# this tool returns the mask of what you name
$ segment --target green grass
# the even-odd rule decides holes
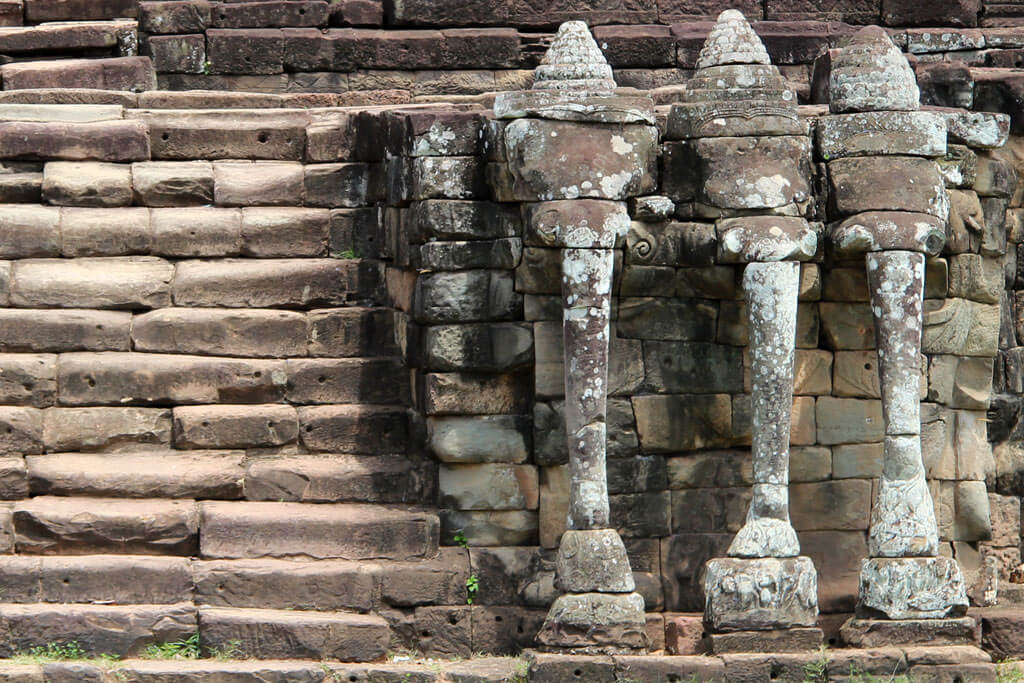
[[[197,632],[183,640],[148,645],[140,655],[145,659],[197,659],[201,657],[200,636]]]
[[[42,664],[59,661],[85,661],[102,666],[106,666],[120,660],[120,656],[115,654],[103,653],[93,656],[88,654],[77,640],[61,643],[53,642],[39,646],[35,646],[15,654],[10,661],[17,663],[32,664]]]

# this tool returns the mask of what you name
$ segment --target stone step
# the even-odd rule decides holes
[[[345,610],[364,612],[376,611],[383,607],[415,607],[433,605],[460,605],[466,602],[466,580],[471,573],[468,553],[462,548],[442,548],[434,559],[405,562],[375,561],[256,559],[226,560],[196,560],[192,563],[196,603],[218,607],[292,609],[320,611]]]
[[[132,555],[38,556],[9,555],[0,557],[0,583],[3,587],[2,600],[8,603],[86,603],[127,605],[132,604],[169,604],[193,601],[193,569],[188,558]]]
[[[249,460],[245,472],[244,486],[246,499],[256,501],[289,501],[325,503],[343,502],[392,503],[415,503],[421,500],[425,482],[422,470],[405,456],[367,456],[339,454],[334,455],[262,457]]]
[[[129,500],[105,498],[70,498],[50,496],[41,496],[15,503],[13,507],[13,520],[16,552],[23,554],[58,555],[82,555],[102,553],[160,555],[196,555],[199,538],[199,509],[193,500]]]
[[[26,457],[30,495],[115,497],[120,498],[179,498],[238,499],[243,497],[244,452],[216,451],[159,451],[150,453],[114,454],[62,453]]]
[[[106,683],[129,681],[136,683],[294,683],[330,683],[336,681],[373,681],[431,683],[502,683],[525,680],[526,661],[511,657],[481,657],[470,660],[454,661],[357,663],[313,662],[306,660],[233,660],[220,658],[159,660],[129,659],[102,665],[90,662],[53,662],[45,664],[26,664],[18,662],[0,662],[0,681],[23,683],[41,683],[46,680],[58,681],[92,681]]]
[[[138,0],[24,0],[25,20],[31,23],[46,21],[71,20],[87,20],[109,19],[121,17],[135,17],[138,13]]]
[[[971,615],[980,621],[982,635],[981,640],[982,647],[991,654],[994,660],[999,661],[1010,659],[1019,659],[1024,657],[1024,607],[1013,606],[1009,607],[988,608],[977,610],[972,610]]]
[[[0,656],[8,657],[50,644],[66,644],[75,640],[85,655],[111,654],[125,656],[140,654],[150,644],[185,640],[197,631],[196,607],[189,602],[171,605],[124,605],[26,604],[0,604]]]
[[[264,557],[361,560],[366,559],[413,560],[433,557],[438,553],[439,521],[436,513],[392,506],[351,504],[306,504],[290,502],[203,502],[201,508],[200,556],[207,559],[232,559]]]
[[[338,612],[315,612],[288,610],[200,607],[199,612],[199,625],[204,649],[213,652],[229,652],[234,656],[268,659],[329,659],[354,662],[366,662],[384,659],[392,635],[387,622],[379,616]]]
[[[137,44],[137,23],[133,21],[74,21],[72,22],[53,22],[21,27],[0,27],[0,54],[7,55],[40,52],[76,51],[80,50],[109,48],[117,52],[123,44]]]
[[[142,91],[156,89],[156,74],[149,57],[114,57],[116,58],[47,60],[12,63],[0,66],[0,77],[4,90],[51,88],[86,88],[108,90]]]

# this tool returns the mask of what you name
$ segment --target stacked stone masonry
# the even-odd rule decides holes
[[[236,640],[253,656],[375,660],[404,647],[432,657],[515,653],[531,645],[555,596],[555,555],[568,512],[559,246],[525,220],[491,98],[459,95],[525,88],[556,23],[579,14],[504,2],[452,14],[443,2],[405,2],[402,18],[370,2],[211,3],[209,17],[192,2],[86,3],[61,16],[55,1],[0,4],[37,34],[0,33],[0,54],[18,54],[17,39],[35,47],[0,70],[0,302],[0,486],[3,550],[0,655],[74,637],[90,651],[138,654],[147,644],[201,634],[211,650]],[[818,250],[800,266],[790,471],[790,514],[802,548],[819,572],[820,625],[832,645],[854,605],[885,435],[864,260],[829,237],[825,217],[852,213],[829,197],[881,197],[909,177],[935,181],[914,159],[932,155],[934,139],[881,138],[881,146],[908,145],[898,182],[879,182],[867,156],[830,160],[826,106],[801,106],[799,133],[751,146],[746,138],[716,138],[727,154],[713,155],[671,130],[669,108],[693,68],[710,24],[665,3],[636,2],[629,11],[583,18],[639,24],[594,29],[620,84],[650,89],[658,105],[659,151],[630,206],[630,232],[616,245],[607,427],[610,518],[625,541],[636,589],[645,599],[651,648],[678,654],[702,654],[703,563],[725,552],[744,522],[752,481],[748,336],[739,262],[721,238],[693,160],[721,159],[702,173],[742,177],[745,154],[782,158],[807,180],[803,213],[818,232]],[[926,110],[946,117],[940,181],[950,192],[946,247],[926,261],[920,429],[941,554],[961,564],[987,646],[998,658],[1024,655],[1013,570],[1020,562],[1024,456],[1023,274],[1022,143],[1017,56],[1023,41],[1010,4],[967,7],[962,18],[920,14],[918,3],[858,3],[838,16],[814,16],[811,6],[771,1],[756,28],[800,101],[823,101],[831,48],[853,29],[831,22],[982,26],[943,32],[898,28],[891,32],[915,65]],[[579,660],[591,681],[686,671],[711,679],[803,669],[804,655],[641,663],[626,657]],[[892,647],[857,662],[867,673],[984,665],[966,653],[939,659]],[[58,36],[43,51],[84,58],[102,90],[71,91],[49,66],[30,76],[44,34]],[[193,43],[206,52],[198,73],[165,68],[168,51]],[[558,662],[540,658],[530,680],[566,680]],[[80,44],[44,22],[79,19]],[[140,60],[118,17],[141,21],[137,30]],[[268,94],[169,92],[186,88],[264,91]],[[302,47],[305,67],[288,67],[289,45]],[[298,664],[281,678],[324,673]],[[248,52],[231,42],[265,37]],[[117,64],[140,67],[119,81]]]

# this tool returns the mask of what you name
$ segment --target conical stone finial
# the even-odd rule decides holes
[[[535,70],[533,90],[572,90],[594,92],[613,92],[616,86],[612,70],[585,23],[581,21],[570,21],[562,24],[541,63]]]
[[[734,10],[726,10],[720,14],[700,52],[696,65],[697,69],[734,64],[770,64],[770,58],[763,44],[740,11]]]
[[[920,94],[914,73],[904,55],[894,44],[884,29],[876,26],[869,26],[858,31],[846,46],[839,51],[833,59],[829,85],[830,95],[830,112],[837,113],[894,110],[899,111],[913,111],[920,108]]]

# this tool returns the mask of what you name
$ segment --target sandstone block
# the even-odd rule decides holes
[[[696,144],[703,182],[700,199],[719,209],[775,209],[796,203],[802,205],[810,199],[810,141],[804,137],[784,136],[769,137],[709,138],[700,139]],[[764,182],[766,169],[771,169],[771,182]]]
[[[279,610],[205,607],[200,610],[199,618],[201,627],[208,635],[207,646],[212,649],[222,648],[233,642],[240,643],[237,647],[249,656],[260,658],[328,658],[350,661],[371,661],[379,659],[385,654],[390,636],[388,625],[380,616],[335,612],[310,612]]]
[[[268,161],[262,162],[218,161],[214,163],[214,177],[215,203],[220,206],[292,206],[301,204],[303,195],[303,167],[300,163],[277,162]]]
[[[99,256],[150,255],[153,244],[149,210],[144,208],[78,208],[68,207],[60,210],[60,227],[62,239],[61,255],[67,257]]]
[[[889,619],[942,619],[962,617],[967,610],[967,600],[961,571],[952,558],[936,557],[932,558],[870,558],[863,561],[859,598],[858,613],[869,618],[876,616]]]
[[[924,327],[921,351],[931,354],[949,354],[969,356],[995,356],[998,345],[999,319],[999,307],[957,298],[941,300],[926,300],[924,306]]]
[[[302,562],[272,559],[237,560],[197,560],[192,563],[197,600],[214,607],[259,608],[313,610],[370,610],[373,605],[373,594],[381,569],[379,565],[338,560],[326,560]]]
[[[278,446],[297,441],[298,421],[294,407],[278,405],[246,406],[216,405],[210,406],[178,407],[174,409],[174,439],[176,447],[189,449],[204,448],[250,448]]]
[[[135,204],[153,207],[187,206],[211,204],[214,196],[214,181],[212,164],[206,161],[191,161],[187,162],[142,162],[132,164],[132,180]]]
[[[117,120],[87,123],[7,122],[0,123],[0,146],[4,158],[77,161],[126,162],[147,160],[150,156],[149,132],[147,126],[139,121]]]
[[[641,448],[646,452],[663,452],[693,450],[726,446],[730,445],[732,428],[732,406],[728,395],[703,395],[695,396],[673,395],[640,395],[632,398]]]
[[[136,350],[149,352],[274,358],[305,355],[307,340],[307,316],[296,312],[263,310],[234,310],[194,308],[168,308],[136,316],[132,322],[132,341]]]
[[[441,199],[412,202],[408,216],[408,228],[411,242],[422,242],[434,240],[485,240],[518,237],[522,231],[519,213],[502,204],[479,201],[461,201]]]
[[[160,444],[169,448],[171,441],[171,411],[159,408],[109,407],[91,408],[53,408],[43,413],[43,441],[47,452],[108,451],[137,449],[141,444]]]
[[[472,199],[483,196],[483,169],[478,158],[474,157],[414,157],[412,163],[409,198],[413,200],[440,199]]]
[[[180,110],[162,108],[149,110],[142,109],[126,112],[127,117],[140,119],[148,124],[152,141],[152,155],[154,159],[185,161],[198,159],[213,160],[227,159],[278,160],[300,161],[304,156],[305,127],[311,120],[304,112],[259,109],[239,110],[237,103],[229,102],[222,105],[232,107],[231,111],[195,111],[191,108]],[[301,177],[297,179],[293,175],[296,171],[301,176],[301,169],[292,168],[289,163],[277,170],[277,176],[288,179],[290,191],[297,185],[301,189]],[[252,177],[252,183],[264,183],[267,190],[282,193],[286,188],[274,186],[269,177],[260,178]],[[256,170],[267,177],[276,165],[266,166],[260,162]],[[252,162],[233,161],[227,163],[253,170]],[[216,106],[205,95],[203,107]],[[252,84],[251,88],[259,88],[261,84]],[[215,186],[218,181],[215,173]]]
[[[55,373],[57,356],[45,354],[0,354],[0,403],[14,405],[29,405],[41,408],[54,404],[56,396],[56,378]]]
[[[324,456],[299,456],[263,457],[250,460],[245,474],[245,495],[248,500],[271,501],[330,502],[405,503],[418,500],[422,493],[422,483],[413,463],[402,455],[386,456],[342,455],[333,454]]]
[[[139,2],[139,15],[140,29],[149,33],[162,34],[177,34],[203,32],[210,22],[210,2],[191,2],[187,3],[165,0]]]
[[[516,416],[489,415],[468,417],[432,417],[427,419],[427,444],[433,454],[442,462],[455,463],[496,462],[521,463],[527,459],[530,440],[530,430],[526,419]]]
[[[194,257],[238,256],[241,245],[241,216],[239,210],[200,207],[155,208],[151,212],[151,223],[153,239],[152,250],[155,255],[184,258]]]
[[[27,460],[30,487],[34,494],[74,496],[105,496],[123,498],[240,498],[243,473],[243,453],[198,452],[182,453],[172,451],[164,453],[88,454],[48,454]]]
[[[884,425],[881,412],[881,405],[880,401],[825,397],[819,397],[816,402],[816,421],[818,432],[818,442],[822,444],[863,443],[881,442],[884,437]]]
[[[439,468],[439,489],[442,507],[463,510],[516,510],[537,508],[539,488],[536,468],[528,465],[486,464],[461,465],[446,464]]]
[[[309,355],[314,356],[345,357],[364,356],[397,355],[395,340],[395,325],[393,313],[385,309],[340,308],[315,310],[309,313]]]
[[[512,171],[515,176],[514,190],[519,198],[548,200],[587,197],[621,200],[631,196],[645,194],[654,189],[656,130],[648,125],[588,126],[585,137],[580,137],[581,127],[573,123],[525,119],[512,121],[505,129],[505,143]],[[603,178],[596,183],[578,180],[587,177]],[[561,159],[565,160],[554,168],[550,163],[550,159]],[[594,150],[602,150],[602,155],[595,157]]]
[[[16,259],[38,257],[59,257],[61,240],[60,229],[60,209],[42,206],[23,205],[5,207],[4,215],[0,219],[0,257]]]
[[[357,207],[370,205],[383,198],[384,181],[381,164],[351,163],[313,164],[304,167],[304,203],[309,206],[330,207]]]
[[[790,511],[795,528],[800,531],[841,530],[862,530],[868,527],[871,503],[871,481],[856,479],[842,480],[796,484],[791,487]]]
[[[82,499],[41,496],[16,504],[13,513],[17,547],[23,552],[35,554],[94,554],[98,552],[121,554],[194,554],[198,540],[198,515],[193,501],[149,500],[134,501],[88,498]]]
[[[945,191],[944,183],[935,163],[929,159],[910,157],[854,157],[834,160],[828,163],[829,194],[837,213],[847,215],[868,211],[907,211],[930,214],[945,220],[949,212],[949,204]]]
[[[241,227],[241,251],[243,255],[261,258],[301,257],[317,257],[325,255],[331,216],[327,210],[296,208],[247,208],[242,210]]]
[[[337,558],[354,560],[373,559],[410,560],[433,557],[437,552],[438,520],[433,514],[379,506],[340,504],[310,506],[298,503],[248,502],[202,502],[203,531],[200,550],[203,558],[308,557],[318,559]]]
[[[86,258],[71,260],[44,259],[18,261],[14,267],[11,300],[14,305],[24,307],[59,307],[140,309],[164,307],[170,304],[170,281],[175,267],[163,259],[148,257],[122,257],[118,258]]]
[[[266,403],[283,398],[286,375],[281,362],[186,356],[131,353],[74,353],[63,356],[58,378],[62,404],[83,406],[102,404],[123,405],[130,402],[143,405],[172,403],[183,404],[218,403],[227,399],[235,402]]]
[[[53,352],[82,350],[99,351],[115,351],[128,350],[130,345],[129,330],[132,315],[127,312],[58,310],[34,310],[0,309],[0,349],[4,352]]]
[[[403,403],[408,393],[407,380],[400,360],[395,358],[376,358],[370,359],[352,358],[348,359],[324,359],[290,360],[286,362],[287,385],[286,398],[291,402],[301,404],[328,403],[356,403],[363,402],[380,404]]]
[[[946,119],[940,114],[923,111],[870,111],[865,112],[828,116],[821,118],[816,129],[816,141],[821,154],[826,161],[848,156],[904,155],[911,156],[936,157],[946,153]]]
[[[143,44],[143,52],[149,56],[153,62],[154,68],[160,73],[189,73],[198,74],[203,72],[206,61],[205,37],[202,33],[191,35],[160,35],[147,37]]]
[[[284,39],[281,30],[265,29],[242,29],[238,30],[212,29],[207,32],[207,53],[212,73],[227,74],[272,74],[281,73],[284,49]]]
[[[425,407],[427,415],[458,414],[502,414],[525,413],[533,399],[532,387],[528,381],[528,375],[511,373],[500,375],[492,375],[465,373],[428,373],[425,378]]]
[[[93,162],[73,162],[52,161],[44,165],[42,191],[44,201],[49,204],[71,206],[109,207],[128,206],[132,203],[132,184],[131,167],[127,165]]]
[[[38,597],[24,602],[53,602],[60,603],[93,602],[168,604],[191,601],[193,585],[190,563],[187,558],[106,555],[102,556],[56,557],[41,556],[35,560],[39,566],[35,574],[39,584]]]
[[[759,261],[807,260],[813,257],[817,250],[817,231],[802,218],[754,216],[719,220],[715,225],[718,235],[719,261],[725,263],[746,263]]]
[[[766,630],[798,627],[813,627],[817,621],[817,575],[811,560],[806,557],[790,558],[758,558],[754,559],[716,558],[708,563],[705,581],[705,593],[708,597],[705,615],[711,628],[718,632],[727,631]],[[773,577],[767,587],[756,594],[742,591],[740,587],[753,576]]]
[[[224,28],[270,28],[312,26],[326,26],[328,18],[328,6],[323,0],[290,0],[285,2],[253,2],[231,3],[221,6],[211,17],[213,26]]]
[[[424,368],[431,370],[448,371],[463,370],[468,371],[499,372],[512,370],[533,363],[533,326],[508,323],[493,324],[437,325],[426,328],[423,338]]]
[[[738,393],[743,387],[743,367],[742,354],[740,348],[720,345],[688,342],[644,341],[643,345],[644,353],[645,383],[649,389],[659,393],[682,393],[699,386],[703,392]]]
[[[83,651],[90,655],[109,653],[125,656],[140,654],[147,645],[185,639],[196,630],[196,610],[189,602],[173,605],[5,605],[0,611],[0,620],[7,635],[1,649],[7,656],[36,646],[40,643],[57,642],[68,639],[78,642]],[[72,669],[68,680],[85,680],[79,671]]]
[[[660,298],[640,298],[620,301],[617,328],[621,335],[625,337],[658,340],[683,341],[713,341],[715,337],[718,310],[713,302],[701,301],[672,300]]]
[[[301,443],[312,452],[371,454],[390,453],[405,453],[409,431],[407,411],[403,408],[394,406],[367,406],[354,404],[348,405],[302,407],[298,409]]]
[[[426,323],[471,322],[482,320],[499,320],[512,318],[521,307],[523,299],[515,293],[512,275],[506,271],[473,270],[448,273],[428,273],[419,277],[416,287],[415,315],[418,321]]]
[[[369,262],[341,261],[329,259],[259,260],[185,261],[177,264],[173,286],[174,302],[182,306],[263,307],[306,307],[340,305],[374,298],[380,281],[379,264]]]
[[[453,544],[455,533],[461,531],[470,546],[503,546],[536,545],[538,537],[538,512],[530,510],[479,511],[441,510],[442,540],[445,544]]]
[[[480,268],[514,269],[519,263],[522,255],[521,241],[517,238],[491,241],[453,242],[431,242],[412,249],[412,266],[425,270],[443,270],[447,271]]]
[[[920,251],[930,255],[937,255],[946,241],[946,229],[944,221],[928,214],[892,211],[870,211],[858,214],[830,228],[830,237],[837,254],[847,256],[867,252],[890,250]]]

